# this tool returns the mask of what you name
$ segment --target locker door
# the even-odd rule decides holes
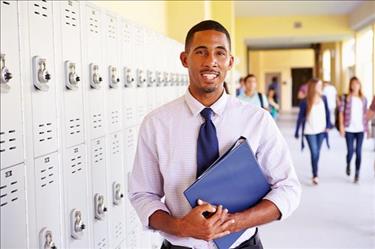
[[[36,222],[36,227],[38,234],[39,247],[43,249],[46,244],[54,245],[58,248],[63,246],[60,228],[61,215],[60,206],[60,189],[58,163],[58,157],[57,152],[37,158],[34,162],[35,172],[35,194],[36,204],[35,208]]]
[[[123,80],[124,85],[123,92],[122,100],[123,110],[124,127],[130,127],[136,124],[137,118],[137,114],[136,103],[137,105],[136,96],[136,79],[134,63],[134,34],[134,29],[130,22],[126,20],[122,19],[120,26],[121,31],[120,38],[121,39],[120,46],[121,60]]]
[[[1,169],[20,163],[24,161],[23,148],[22,112],[21,95],[20,61],[19,47],[17,2],[13,1],[1,1],[1,17],[1,36],[0,67],[1,73],[0,92],[1,96],[0,101],[1,114],[0,139],[0,147]]]
[[[66,234],[67,244],[69,248],[86,248],[90,247],[90,228],[88,206],[88,202],[92,199],[88,199],[87,178],[87,165],[85,162],[85,144],[74,146],[67,149],[64,154],[65,157],[64,162],[64,176],[65,196],[66,200],[64,212],[64,217],[66,229]]]
[[[92,139],[105,135],[106,124],[105,107],[105,98],[106,86],[104,82],[104,76],[106,69],[102,59],[102,41],[103,30],[102,15],[99,9],[95,8],[94,6],[84,2],[83,8],[84,14],[82,17],[82,34],[83,32],[82,43],[86,45],[82,47],[83,51],[83,73],[87,98],[86,103],[88,107],[87,120],[89,132],[89,137]]]
[[[1,248],[27,248],[27,240],[26,215],[25,190],[25,185],[24,164],[20,164],[0,171],[1,176],[0,191],[0,204],[1,226]]]
[[[125,184],[126,184],[124,176],[123,141],[123,132],[117,132],[109,135],[109,154],[110,176],[109,187],[111,207],[110,218],[110,226],[111,248],[115,248],[120,246],[125,239],[125,203],[124,205],[125,197]]]
[[[56,77],[54,63],[53,30],[52,3],[45,1],[29,1],[27,11],[28,21],[29,49],[28,53],[30,57],[28,58],[31,62],[31,69],[30,78],[25,83],[31,91],[32,119],[33,126],[34,158],[57,150],[57,124],[56,91],[56,85],[58,81]]]
[[[94,210],[92,220],[93,226],[93,230],[94,248],[100,249],[109,248],[108,227],[108,218],[109,206],[108,204],[110,199],[107,193],[106,164],[105,141],[105,137],[100,137],[102,138],[94,139],[91,143],[90,155],[91,157],[90,163],[91,171],[91,177],[92,201]]]
[[[105,28],[103,33],[105,44],[104,48],[105,52],[103,55],[104,63],[106,68],[106,72],[104,78],[106,83],[107,106],[108,128],[108,132],[114,132],[122,129],[122,108],[121,101],[122,95],[121,82],[120,78],[121,70],[119,66],[119,60],[118,51],[119,53],[118,38],[119,34],[118,21],[116,16],[107,13],[103,15],[104,21],[104,26]]]

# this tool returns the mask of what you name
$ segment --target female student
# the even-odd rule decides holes
[[[316,78],[312,78],[307,84],[307,91],[306,98],[301,101],[300,106],[295,133],[295,137],[299,138],[299,130],[301,127],[302,133],[302,149],[304,146],[303,138],[305,137],[308,143],[311,154],[312,173],[313,175],[312,181],[314,185],[318,185],[318,163],[320,155],[321,146],[324,139],[327,139],[327,146],[328,144],[328,136],[327,132],[331,127],[329,110],[326,97],[322,95],[322,81]]]
[[[340,105],[339,109],[340,113],[339,117],[340,131],[341,136],[345,136],[347,148],[346,165],[346,173],[349,177],[351,173],[350,163],[353,156],[355,149],[356,157],[355,163],[356,167],[355,170],[354,183],[357,183],[359,179],[359,174],[361,163],[362,146],[364,137],[364,133],[368,131],[366,114],[367,110],[367,100],[363,94],[361,88],[361,83],[357,77],[351,77],[349,84],[349,93],[341,99]],[[354,143],[356,144],[354,149]]]

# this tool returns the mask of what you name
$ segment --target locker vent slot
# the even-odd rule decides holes
[[[71,169],[71,173],[74,174],[82,170],[83,165],[82,156],[80,153],[78,146],[77,148],[73,148],[74,153],[70,159]]]
[[[6,177],[8,178],[3,179],[0,188],[0,206],[3,207],[17,201],[19,198],[19,186],[18,181],[16,181],[13,179]]]
[[[112,111],[111,114],[111,123],[114,125],[119,123],[120,121],[119,111],[118,110],[116,111]]]
[[[96,113],[98,114],[94,114],[92,115],[92,119],[93,123],[92,124],[94,129],[101,128],[102,126],[102,114],[100,113]]]
[[[46,122],[48,123],[42,123],[38,125],[37,130],[37,138],[36,138],[39,143],[47,142],[48,141],[53,139],[54,134],[53,130],[54,128],[52,123],[50,122]]]
[[[120,143],[119,139],[113,139],[112,142],[112,154],[115,155],[119,153],[120,153]]]
[[[115,234],[115,238],[118,239],[122,238],[123,230],[123,226],[122,222],[118,222],[116,226],[115,224],[115,228],[114,230]]]
[[[16,130],[10,130],[8,131],[1,131],[0,134],[0,155],[3,156],[3,152],[4,154],[7,150],[10,151],[17,149],[16,142],[17,133]]]
[[[110,20],[108,26],[108,37],[115,40],[116,38],[116,31],[115,22],[113,18],[110,18]]]
[[[97,248],[99,249],[103,249],[107,248],[107,242],[106,238],[102,238],[97,244]]]
[[[48,164],[42,165],[39,171],[40,173],[40,184],[41,188],[44,188],[48,186],[49,185],[54,183],[56,179],[56,172],[55,166]]]
[[[48,12],[47,5],[46,1],[42,1],[40,2],[36,2],[33,4],[34,10],[33,8],[33,13],[37,15],[42,16],[47,18],[48,16]]]
[[[89,21],[89,28],[90,32],[95,33],[93,34],[98,34],[99,32],[99,21],[97,17],[97,14],[95,10],[92,10],[90,14]]]
[[[68,131],[69,135],[73,135],[76,134],[81,133],[81,128],[82,130],[81,126],[82,127],[80,118],[73,118],[68,120]]]
[[[65,24],[69,26],[76,27],[78,26],[78,16],[77,12],[78,12],[76,5],[77,4],[72,1],[69,1],[67,5],[65,7],[64,14]],[[72,5],[74,4],[75,6]]]

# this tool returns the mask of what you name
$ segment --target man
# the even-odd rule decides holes
[[[323,95],[327,97],[327,101],[330,114],[330,118],[331,124],[335,124],[335,112],[337,101],[337,91],[335,87],[330,82],[326,81],[324,81],[323,84]]]
[[[146,116],[140,128],[138,146],[129,185],[129,198],[144,226],[149,229],[158,230],[165,239],[161,248],[217,248],[212,240],[240,230],[247,229],[231,248],[262,248],[256,227],[269,222],[288,217],[300,203],[300,185],[292,165],[292,160],[283,137],[269,114],[261,108],[246,105],[225,93],[223,87],[226,74],[233,67],[233,57],[230,51],[230,37],[228,32],[220,23],[209,20],[198,23],[188,32],[185,43],[185,51],[179,56],[183,65],[189,72],[190,85],[185,95],[155,110]],[[232,213],[220,205],[215,206],[200,200],[197,207],[191,208],[183,193],[196,179],[218,156],[223,154],[241,136],[246,137],[255,154],[263,172],[273,189],[260,203],[242,212]],[[213,213],[207,218],[202,214],[207,212]]]
[[[266,109],[268,109],[269,105],[267,98],[264,94],[258,92],[257,89],[257,80],[255,76],[256,75],[250,74],[245,77],[244,82],[244,93],[238,97],[241,101],[247,102],[253,105]]]

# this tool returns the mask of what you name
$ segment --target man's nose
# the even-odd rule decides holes
[[[215,53],[208,53],[206,57],[205,58],[204,62],[204,66],[215,67],[217,66],[217,59],[214,54]]]

